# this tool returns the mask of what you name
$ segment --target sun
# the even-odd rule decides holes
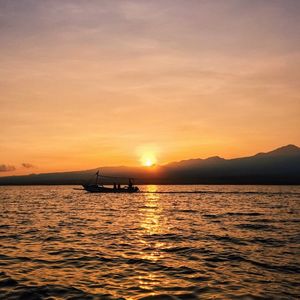
[[[157,161],[155,156],[153,155],[155,154],[150,153],[147,153],[143,154],[140,160],[142,165],[146,167],[150,167],[155,166]]]
[[[145,166],[150,167],[154,165],[154,162],[150,159],[148,159],[144,161],[143,164]]]

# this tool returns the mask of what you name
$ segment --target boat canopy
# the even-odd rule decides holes
[[[99,169],[94,175],[93,173],[93,177],[88,180],[87,183],[91,182],[91,180],[92,182],[94,177],[96,174],[96,184],[98,184],[99,178],[109,179],[120,180],[125,179],[132,182],[133,183],[135,179],[136,178],[131,177],[117,176],[112,176],[100,175]]]

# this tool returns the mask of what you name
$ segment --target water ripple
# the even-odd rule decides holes
[[[300,187],[226,186],[159,186],[143,187],[144,193],[133,195],[92,195],[67,187],[0,187],[0,299],[45,299],[49,300],[68,299],[230,299],[298,299],[300,292],[299,232],[300,212]]]

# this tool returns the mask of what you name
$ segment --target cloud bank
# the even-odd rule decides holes
[[[99,165],[134,165],[139,163],[138,149],[153,144],[159,153],[158,162],[163,163],[189,157],[212,156],[217,153],[225,157],[244,156],[277,147],[281,144],[300,143],[300,92],[298,80],[300,76],[300,21],[300,0],[247,1],[243,0],[214,1],[186,0],[100,0],[81,1],[77,0],[44,0],[0,1],[0,79],[0,130],[1,136],[0,157],[3,162],[12,162],[23,172],[30,170],[21,166],[22,162],[32,161],[47,171],[68,170],[90,168]]]
[[[0,172],[7,172],[16,170],[15,166],[3,164],[0,164]]]
[[[29,163],[22,163],[22,167],[29,169],[30,168],[34,168],[35,166]]]

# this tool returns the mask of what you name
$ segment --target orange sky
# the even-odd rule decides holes
[[[40,172],[87,169],[102,166],[140,164],[140,157],[146,152],[152,153],[161,164],[169,161],[218,155],[227,158],[250,155],[288,144],[300,145],[299,57],[299,25],[300,1],[294,0],[268,2],[263,0],[193,1],[178,0],[128,1],[45,1],[0,1],[0,53],[0,176]]]

